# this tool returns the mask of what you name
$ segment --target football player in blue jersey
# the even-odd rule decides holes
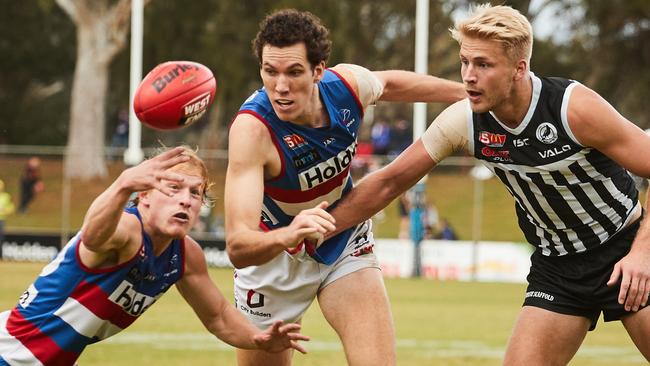
[[[364,178],[332,213],[338,231],[369,217],[415,183],[454,151],[469,153],[486,165],[504,184],[515,200],[519,224],[528,241],[535,246],[524,302],[506,350],[504,365],[565,365],[572,359],[589,330],[594,329],[601,312],[605,321],[620,320],[644,357],[650,361],[650,310],[646,307],[650,290],[650,223],[643,216],[637,191],[627,170],[643,177],[650,177],[650,159],[642,158],[650,156],[650,137],[620,114],[596,92],[571,79],[537,76],[530,71],[533,36],[531,24],[522,14],[508,6],[492,6],[488,4],[477,7],[464,19],[458,21],[451,34],[460,44],[461,75],[469,98],[449,107],[438,116],[421,138],[390,164]]]
[[[199,244],[187,235],[198,216],[200,207],[205,203],[209,186],[207,168],[195,152],[185,147],[177,147],[166,151],[134,167],[128,168],[102,193],[94,200],[87,212],[82,229],[43,270],[37,279],[23,294],[13,310],[0,313],[0,365],[73,365],[86,346],[109,337],[130,325],[174,284],[208,330],[223,341],[236,347],[277,353],[289,348],[304,352],[304,347],[297,342],[309,338],[299,333],[300,325],[275,322],[265,330],[260,330],[247,321],[224,297],[208,276],[205,258]],[[138,193],[133,205],[127,206],[132,193]]]
[[[350,164],[356,150],[358,130],[367,107],[380,101],[433,102],[453,102],[466,96],[461,83],[399,70],[373,72],[359,65],[341,64],[331,68],[326,68],[331,46],[328,31],[313,14],[295,10],[280,10],[263,20],[252,46],[259,61],[263,88],[256,91],[245,101],[229,130],[229,162],[226,181],[225,200],[227,252],[236,269],[235,294],[238,308],[262,329],[278,319],[288,322],[297,322],[316,297],[326,319],[340,336],[349,365],[395,365],[395,343],[391,312],[377,261],[372,249],[374,244],[370,221],[363,222],[322,243],[318,239],[326,232],[334,229],[334,222],[325,209],[336,204],[352,187]],[[239,365],[290,365],[293,358],[290,350],[274,355],[254,350],[238,350]]]

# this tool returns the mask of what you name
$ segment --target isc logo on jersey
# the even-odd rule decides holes
[[[357,142],[355,141],[343,151],[327,160],[318,164],[307,170],[300,173],[299,179],[302,191],[307,190],[319,185],[338,175],[349,166],[355,154]]]
[[[153,297],[142,294],[134,290],[132,284],[127,281],[123,281],[113,292],[109,297],[109,300],[123,308],[124,311],[133,316],[139,316],[150,306],[157,300],[157,297]]]
[[[201,118],[205,113],[209,105],[210,99],[210,91],[200,95],[189,102],[182,107],[183,111],[183,118],[181,124],[184,125],[190,124],[195,121]]]

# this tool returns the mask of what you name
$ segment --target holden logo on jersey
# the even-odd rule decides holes
[[[355,154],[357,142],[355,141],[343,151],[327,160],[316,165],[300,173],[299,178],[300,184],[303,191],[310,189],[327,181],[344,171],[350,164]]]
[[[285,143],[289,148],[293,150],[298,148],[307,144],[307,143],[302,136],[296,134],[292,134],[290,135],[286,135],[282,137]]]
[[[548,122],[544,122],[538,126],[536,132],[536,136],[538,140],[546,144],[551,144],[555,142],[558,138],[558,133],[556,127],[552,124]]]
[[[153,297],[137,292],[133,287],[132,283],[124,280],[113,292],[109,297],[109,300],[118,305],[127,313],[133,316],[139,316],[150,306],[157,300],[157,297]]]
[[[479,141],[484,144],[490,147],[503,147],[506,141],[506,135],[501,134],[497,134],[485,131],[479,131]]]

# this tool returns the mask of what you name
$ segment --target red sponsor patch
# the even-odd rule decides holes
[[[505,145],[506,139],[506,135],[500,134],[495,134],[490,132],[484,131],[479,131],[479,141],[484,144],[490,147],[501,147]]]
[[[290,134],[292,135],[287,135],[282,138],[283,140],[290,149],[295,149],[302,146],[306,144],[306,142],[302,136],[295,134]]]

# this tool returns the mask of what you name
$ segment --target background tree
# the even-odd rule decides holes
[[[129,106],[129,53],[120,51],[126,43],[130,8],[127,0],[35,0],[15,3],[0,13],[0,67],[7,71],[0,74],[0,144],[55,145],[75,144],[93,164],[70,164],[83,173],[104,171],[102,147],[107,143],[106,132],[113,132],[118,110]],[[359,63],[373,69],[413,69],[415,1],[389,0],[342,0],[322,2],[307,0],[205,0],[192,2],[169,0],[152,2],[145,9],[143,64],[144,74],[163,61],[185,59],[203,63],[212,69],[218,81],[217,101],[204,120],[182,130],[164,133],[143,127],[143,146],[154,146],[160,140],[167,144],[187,143],[209,148],[225,148],[226,128],[244,99],[260,86],[257,61],[251,53],[250,43],[263,16],[279,8],[292,7],[313,12],[330,28],[334,45],[329,65],[345,62]],[[647,0],[605,2],[594,0],[511,0],[507,2],[535,20],[542,9],[554,9],[550,27],[567,28],[558,37],[536,38],[531,69],[540,74],[572,77],[597,90],[626,116],[644,128],[650,127],[650,116],[645,112],[643,96],[650,94],[650,62],[649,21]],[[448,29],[453,23],[452,17],[465,11],[469,5],[485,1],[447,0],[430,2],[429,73],[459,80],[458,47],[449,35]],[[388,118],[411,117],[411,107],[380,103],[376,112]],[[430,105],[428,119],[432,120],[440,106]],[[82,79],[78,74],[83,71],[87,77]],[[96,90],[105,90],[102,98]]]
[[[74,27],[61,10],[53,1],[27,1],[14,3],[4,7],[0,14],[0,79],[0,144],[52,145],[63,145],[67,134],[67,120],[69,113],[69,93],[75,55]]]
[[[114,3],[108,0],[56,0],[57,4],[66,12],[76,26],[77,34],[77,53],[70,105],[70,123],[65,164],[66,176],[70,178],[81,178],[106,177],[107,171],[104,154],[105,134],[105,105],[109,76],[110,64],[115,55],[124,48],[129,28],[131,0],[119,0]]]

